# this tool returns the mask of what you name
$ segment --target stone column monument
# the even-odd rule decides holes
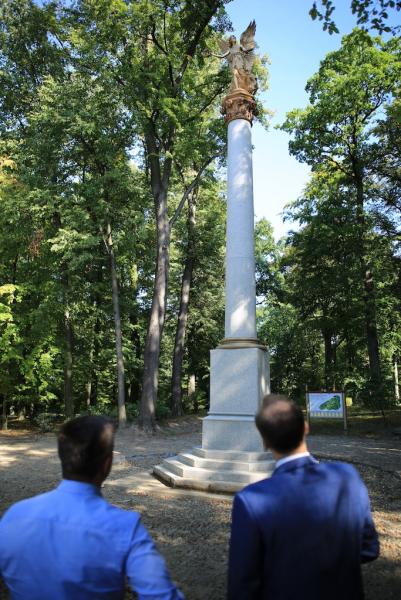
[[[222,112],[228,125],[226,270],[225,293],[225,337],[216,349],[211,351],[210,409],[207,417],[203,420],[202,447],[166,460],[162,465],[154,468],[154,474],[171,485],[216,491],[235,491],[247,484],[267,476],[272,471],[273,461],[263,450],[261,440],[254,424],[254,417],[263,396],[270,391],[269,373],[267,349],[258,342],[256,328],[255,266],[254,255],[254,221],[251,126],[257,109],[254,97],[257,87],[256,80],[251,71],[254,60],[255,36],[256,25],[253,20],[241,36],[239,45],[234,36],[220,43],[223,53],[220,57],[228,60],[232,75],[232,82],[228,95],[223,99]]]

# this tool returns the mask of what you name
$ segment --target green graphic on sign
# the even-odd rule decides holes
[[[339,409],[341,405],[341,401],[340,396],[336,395],[331,398],[320,405],[320,410],[337,410]]]

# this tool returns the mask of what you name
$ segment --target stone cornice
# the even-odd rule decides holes
[[[257,339],[249,338],[225,338],[219,343],[218,348],[231,349],[254,348],[258,348],[267,351],[267,347],[260,343]]]

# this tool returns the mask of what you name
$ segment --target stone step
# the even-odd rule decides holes
[[[165,459],[162,464],[165,469],[169,470],[174,474],[184,478],[197,479],[207,481],[215,480],[222,481],[229,481],[241,483],[244,485],[258,481],[269,475],[266,473],[236,470],[218,469],[219,468],[212,469],[190,466],[180,460],[180,456],[176,456],[176,457]]]
[[[178,488],[196,490],[212,493],[224,493],[233,494],[245,487],[243,483],[232,481],[221,481],[217,480],[213,481],[208,481],[181,477],[173,473],[168,469],[164,468],[161,464],[153,468],[153,475],[167,485],[171,487]]]
[[[176,456],[167,458],[161,464],[153,467],[153,475],[169,486],[199,490],[208,492],[225,493],[234,493],[240,490],[245,486],[271,476],[275,466],[271,453],[265,452],[253,452],[210,450],[198,447],[181,453]]]
[[[178,459],[182,462],[190,466],[204,469],[217,470],[219,471],[224,470],[234,471],[255,472],[259,472],[265,474],[271,473],[275,464],[273,460],[269,460],[252,462],[241,462],[237,460],[226,460],[210,458],[203,458],[191,452],[183,452],[178,455]]]
[[[270,452],[253,452],[235,451],[215,450],[211,450],[199,447],[196,447],[191,450],[191,453],[203,458],[244,462],[251,462],[264,461],[262,462],[273,460]]]

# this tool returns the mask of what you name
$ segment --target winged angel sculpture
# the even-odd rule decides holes
[[[227,40],[219,40],[220,49],[224,53],[217,57],[223,59],[227,59],[232,75],[232,80],[229,92],[231,93],[237,90],[244,90],[253,96],[257,89],[257,82],[256,78],[252,73],[252,69],[255,59],[254,48],[257,46],[254,38],[256,29],[256,24],[253,19],[241,36],[239,45],[235,36],[231,35]]]

